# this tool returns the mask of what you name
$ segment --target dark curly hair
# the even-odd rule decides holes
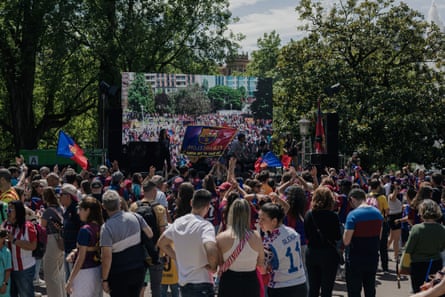
[[[290,207],[288,213],[291,216],[295,218],[302,217],[304,217],[306,208],[307,202],[306,196],[304,191],[301,187],[295,186],[291,186],[286,189],[286,193],[287,201],[288,202]]]

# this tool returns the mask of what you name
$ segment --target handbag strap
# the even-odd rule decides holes
[[[243,249],[245,245],[245,244],[249,239],[252,233],[251,231],[247,231],[245,236],[243,240],[241,240],[230,256],[227,259],[220,268],[219,273],[221,274],[229,269],[229,268],[239,255]]]
[[[310,216],[311,214],[312,221],[315,227],[317,232],[319,235],[321,240],[328,243],[330,246],[337,250],[337,249],[336,245],[327,239],[325,237],[318,226],[315,220],[313,213],[313,211],[311,211]]]

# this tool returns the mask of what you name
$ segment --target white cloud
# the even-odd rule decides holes
[[[286,44],[291,38],[296,39],[300,34],[296,28],[302,23],[298,16],[294,6],[286,7],[278,9],[274,9],[261,13],[255,13],[247,15],[241,18],[239,23],[230,25],[230,27],[234,33],[242,33],[247,37],[241,43],[244,51],[250,51],[257,49],[257,39],[263,36],[264,33],[269,33],[274,30],[279,33],[283,44]]]
[[[284,46],[291,38],[297,40],[306,34],[297,30],[297,27],[302,24],[295,9],[299,1],[275,0],[272,6],[270,0],[230,0],[230,9],[234,15],[240,17],[240,21],[236,24],[230,25],[230,29],[235,33],[243,33],[247,38],[241,42],[242,50],[250,52],[257,49],[257,39],[263,36],[264,33],[269,33],[275,30],[279,34]],[[438,11],[440,17],[445,21],[445,0],[400,0],[396,0],[395,5],[402,1],[406,3],[411,7],[419,11],[428,17],[428,12],[433,1],[435,1]],[[331,8],[334,3],[339,3],[340,0],[322,0],[324,8]],[[271,5],[274,9],[268,9]]]
[[[231,0],[229,1],[230,5],[230,9],[235,9],[240,7],[253,5],[258,4],[256,3],[263,1],[261,0]]]

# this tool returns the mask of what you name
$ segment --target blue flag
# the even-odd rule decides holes
[[[63,157],[69,158],[74,161],[82,167],[86,171],[88,167],[88,161],[84,154],[83,150],[77,145],[71,137],[61,130],[59,133],[59,137],[57,149],[57,155]]]

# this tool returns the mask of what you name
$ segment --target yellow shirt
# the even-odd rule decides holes
[[[389,211],[389,207],[387,199],[385,195],[378,195],[376,199],[378,203],[378,207],[383,216],[384,216],[388,215]],[[371,191],[370,196],[376,195],[372,192]]]
[[[176,264],[176,261],[170,258],[164,264],[161,283],[163,285],[170,285],[177,284],[178,282],[178,276]]]

